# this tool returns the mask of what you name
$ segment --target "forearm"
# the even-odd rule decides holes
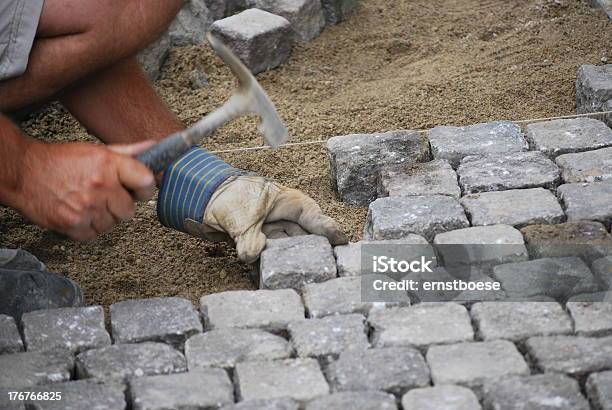
[[[22,173],[20,171],[23,167],[25,155],[30,142],[12,122],[0,113],[0,204],[9,206],[14,208],[18,208],[20,186]]]

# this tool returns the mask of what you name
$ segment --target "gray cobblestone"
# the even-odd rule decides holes
[[[184,357],[180,352],[165,344],[153,342],[146,342],[138,344],[124,344],[89,350],[78,355],[76,361],[76,370],[78,378],[94,378],[100,380],[126,381],[134,377],[166,374],[186,371],[186,362]]]
[[[137,59],[147,76],[151,81],[155,81],[160,77],[162,68],[170,52],[171,42],[169,34],[165,32],[154,42],[138,54]]]
[[[612,181],[605,181],[588,184],[567,184],[561,185],[558,189],[558,195],[564,207],[568,220],[596,220],[601,222],[608,226],[612,225],[612,201],[609,200],[612,195]]]
[[[213,21],[211,13],[207,7],[204,0],[191,0],[185,1],[184,5],[178,13],[168,29],[168,32],[172,45],[178,46],[195,45],[204,43],[205,39],[205,35],[208,31]]]
[[[306,405],[305,410],[327,410],[331,409],[336,410],[397,410],[397,407],[394,396],[386,393],[375,391],[365,391],[363,392],[339,392],[313,400]]]
[[[205,296],[201,298],[201,310],[205,320],[206,330],[231,327],[236,328],[258,328],[278,332],[284,330],[289,322],[304,318],[304,307],[299,295],[293,289],[285,289],[281,290],[229,291]]]
[[[458,199],[461,193],[457,180],[457,175],[447,160],[435,160],[430,162],[422,163],[388,166],[381,169],[377,188],[379,197],[395,196],[446,195]]]
[[[608,291],[606,292],[602,291],[600,292],[587,293],[576,295],[567,300],[569,302],[612,302],[612,291]]]
[[[255,7],[286,18],[290,22],[293,29],[300,41],[310,41],[319,35],[325,25],[325,20],[320,0],[255,0]]]
[[[555,302],[526,303],[522,302],[482,302],[474,305],[470,311],[478,329],[478,333],[483,340],[506,339],[514,341],[520,341],[533,336],[544,336],[558,334],[568,334],[573,332],[572,322],[561,306]]]
[[[612,410],[612,371],[591,374],[587,380],[586,385],[586,390],[589,398],[594,407],[595,410]]]
[[[560,168],[564,182],[569,183],[594,182],[608,180],[612,180],[612,147],[597,150],[579,153],[561,155],[556,158],[556,162]]]
[[[72,369],[74,365],[73,357],[66,351],[57,351],[53,352],[24,352],[2,355],[0,355],[0,387],[28,387],[38,385],[56,383],[62,382],[70,379]]]
[[[592,266],[593,272],[598,279],[603,283],[606,290],[612,290],[612,256],[608,256],[594,261]]]
[[[190,372],[195,369],[213,367],[232,368],[240,361],[271,360],[289,358],[292,353],[291,345],[282,337],[257,329],[244,329],[224,328],[192,336],[185,344],[185,354]]]
[[[602,107],[602,111],[607,112],[608,112],[612,111],[612,99],[611,99],[604,103]],[[603,121],[610,127],[612,128],[612,113],[607,113],[609,114],[604,115]],[[610,10],[611,16],[612,14],[612,7]]]
[[[515,375],[528,375],[530,371],[528,365],[514,345],[510,341],[497,340],[499,341],[460,343],[461,344],[433,346],[429,349],[426,356],[431,372],[434,384],[457,384],[472,387],[480,386],[485,381]]]
[[[357,6],[359,0],[321,0],[322,5],[324,12],[325,19],[327,24],[335,25],[346,19],[349,15],[353,13]]]
[[[465,307],[454,303],[444,303],[446,304],[418,305],[402,308],[395,308],[379,311],[375,311],[370,314],[368,321],[373,330],[372,339],[374,346],[379,347],[413,346],[421,348],[434,344],[444,344],[471,341],[474,335],[469,315]]]
[[[612,303],[608,302],[597,302],[593,303],[585,302],[568,302],[566,306],[573,319],[576,333],[583,336],[603,336],[612,334]]]
[[[241,401],[287,397],[300,402],[306,402],[329,393],[329,387],[321,370],[318,363],[315,359],[289,359],[289,360],[265,362],[246,362],[237,364],[234,376],[237,386],[236,390],[237,398]]]
[[[543,188],[526,189],[489,192],[468,195],[462,198],[461,202],[473,226],[503,224],[521,227],[531,224],[545,223],[552,224],[563,222],[565,215],[554,195],[549,191]]]
[[[251,400],[225,406],[220,409],[222,410],[299,410],[299,404],[295,400],[288,398],[281,398],[277,399],[273,399]]]
[[[578,69],[576,85],[576,100],[577,110],[578,114],[601,111],[604,103],[612,98],[612,64],[600,66],[588,65],[583,65]]]
[[[425,362],[418,350],[409,347],[397,348],[372,349],[365,351],[346,351],[342,353],[337,361],[330,364],[327,370],[328,379],[334,391],[379,390],[398,395],[405,393],[409,389],[428,385],[430,380],[429,371]]]
[[[410,234],[416,234],[424,236],[428,241],[433,241],[436,234],[462,228],[468,227],[469,223],[462,207],[455,199],[447,196],[435,195],[431,196],[396,197],[380,198],[370,204],[364,231],[364,240],[375,240],[400,239]]]
[[[5,354],[21,352],[24,348],[22,340],[13,317],[6,315],[0,315],[0,355]]]
[[[123,410],[127,408],[124,392],[124,385],[116,383],[104,383],[94,380],[78,380],[37,387],[27,390],[36,393],[61,393],[61,400],[53,400],[27,401],[27,410],[81,410],[89,408],[97,410]]]
[[[597,149],[612,146],[612,130],[602,122],[591,118],[577,118],[573,119],[562,119],[536,123],[527,125],[527,139],[532,148],[541,151],[551,158],[554,158],[562,154],[573,153]]]
[[[402,406],[404,410],[440,410],[444,409],[451,410],[481,410],[481,407],[475,394],[469,389],[465,387],[453,385],[444,385],[440,386],[428,387],[414,389],[407,392],[402,398]]]
[[[12,389],[8,389],[0,387],[0,408],[3,410],[26,410],[24,403],[21,401],[10,400],[9,392],[14,390]]]
[[[598,338],[591,338],[576,336],[555,336],[551,337],[536,337],[528,339],[526,343],[527,352],[534,362],[536,367],[543,372],[557,372],[579,377],[591,372],[612,369],[612,337]]]

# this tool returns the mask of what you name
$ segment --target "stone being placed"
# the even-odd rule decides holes
[[[433,155],[435,159],[447,159],[453,167],[457,168],[464,157],[474,155],[508,154],[527,151],[528,146],[519,126],[511,122],[505,121],[497,121],[484,123],[461,127],[445,126],[438,126],[428,131],[428,138],[430,142]]]
[[[612,100],[612,64],[599,66],[589,65],[583,65],[578,69],[576,85],[576,100],[577,112],[580,114],[603,111],[602,107],[607,101]]]
[[[593,262],[592,269],[594,274],[603,284],[605,290],[612,290],[612,256],[608,256],[597,260]]]
[[[430,157],[429,147],[426,137],[414,131],[403,130],[377,134],[354,134],[330,138],[327,142],[328,157],[330,162],[332,185],[342,201],[358,205],[366,205],[377,198],[377,181],[380,171],[384,166],[428,161]]]
[[[481,407],[476,396],[473,391],[465,387],[453,385],[440,385],[442,386],[426,387],[413,389],[407,392],[402,398],[401,402],[403,410],[438,410],[442,409],[455,410],[481,410]]]
[[[289,21],[298,39],[307,42],[313,39],[319,35],[325,26],[325,20],[320,0],[255,0],[255,7],[283,17]]]
[[[251,400],[228,405],[221,408],[221,410],[300,410],[299,403],[292,399],[284,397],[286,398]]]
[[[530,151],[488,156],[470,156],[463,158],[457,171],[462,191],[466,194],[482,192],[541,187],[552,188],[559,184],[560,179],[558,166],[541,152]]]
[[[612,99],[611,99],[604,103],[604,104],[601,111],[608,112],[608,114],[603,115],[603,120],[608,126],[612,128]]]
[[[234,380],[236,384],[236,396],[239,401],[243,401],[263,399],[272,399],[286,397],[293,399],[299,402],[306,402],[329,393],[329,387],[317,361],[313,359],[291,359],[279,361],[253,362],[245,362],[237,364],[234,373]]]
[[[6,315],[0,315],[0,355],[5,354],[21,352],[24,348],[22,340],[13,317]]]
[[[591,374],[586,381],[586,391],[591,402],[596,410],[612,410],[612,371],[608,371],[604,372]]]
[[[575,331],[578,335],[585,336],[602,336],[612,334],[612,303],[608,302],[568,302],[566,306],[571,315],[574,322]]]
[[[427,386],[430,380],[429,370],[420,352],[410,347],[396,348],[372,349],[364,351],[349,350],[342,353],[338,360],[328,366],[326,374],[334,391],[380,390],[396,395],[400,395],[413,388]]]
[[[148,77],[152,81],[156,81],[161,75],[162,68],[169,55],[171,46],[171,41],[168,32],[164,32],[158,39],[137,55],[137,60]]]
[[[237,363],[242,361],[273,360],[289,358],[292,353],[291,345],[282,337],[257,329],[246,329],[224,328],[195,335],[188,339],[185,345],[185,353],[189,370],[214,367],[233,368]]]
[[[338,410],[397,410],[395,398],[393,395],[377,391],[372,391],[350,392],[340,392],[321,397],[307,403],[305,410],[327,410],[331,409]]]
[[[612,181],[606,181],[589,184],[564,184],[559,187],[557,193],[563,205],[569,221],[580,220],[596,220],[601,222],[608,226],[612,224],[612,193]]]
[[[205,0],[187,0],[171,24],[168,31],[172,45],[177,46],[183,46],[195,44],[202,44],[205,40],[205,36],[213,22],[212,14],[207,7]]]
[[[529,367],[515,345],[508,341],[498,340],[499,341],[460,343],[461,344],[432,346],[427,352],[426,358],[430,368],[434,385],[443,384],[457,384],[472,387],[481,386],[486,380],[499,379],[515,375],[530,375]]]
[[[469,223],[464,211],[458,201],[448,196],[438,195],[431,196],[391,197],[378,199],[370,204],[364,230],[364,239],[371,240],[401,239],[411,234],[421,235],[429,241],[433,241],[435,235],[440,233],[468,227]]]
[[[38,396],[42,396],[43,400],[27,401],[27,410],[81,410],[85,409],[102,410],[123,410],[127,408],[124,392],[125,387],[119,383],[114,383],[102,382],[92,379],[86,380],[70,381],[48,385],[35,387],[27,390]],[[61,400],[44,400],[44,393],[58,397],[61,395]]]
[[[348,16],[354,12],[358,4],[358,0],[321,0],[321,2],[325,18],[326,23],[330,25],[334,25],[339,23],[345,20]]]
[[[210,12],[213,20],[219,20],[250,8],[254,7],[255,0],[203,0]]]
[[[564,119],[535,123],[527,125],[527,138],[531,148],[542,152],[548,156],[554,158],[562,154],[582,152],[612,146],[612,130],[601,121],[589,118],[577,118],[575,119]]]
[[[553,194],[544,188],[533,188],[491,192],[486,192],[464,196],[460,201],[474,226],[504,224],[520,227],[532,224],[544,223],[553,224],[563,222],[565,218],[563,211]]]
[[[412,164],[412,163],[385,167],[380,170],[380,175],[377,188],[379,197],[395,196],[447,195],[457,199],[461,196],[461,191],[457,182],[457,175],[447,160],[435,160],[429,162]]]
[[[287,324],[292,321],[305,318],[304,308],[300,296],[293,289],[284,289],[280,290],[229,291],[203,296],[200,301],[202,314],[205,322],[206,330],[225,328],[259,328],[275,332],[281,332],[286,329]]]
[[[214,22],[211,27],[211,33],[230,48],[253,74],[259,73],[277,67],[289,58],[293,44],[293,36],[290,22],[282,17],[256,8],[252,8],[235,15]]]
[[[578,153],[561,155],[556,158],[556,162],[561,170],[563,181],[567,183],[575,183],[605,181],[612,180],[612,147],[597,150]]]
[[[74,360],[72,356],[69,352],[62,350],[47,352],[21,352],[17,353],[0,355],[0,388],[5,387],[28,387],[38,385],[57,383],[69,380],[74,366]]]

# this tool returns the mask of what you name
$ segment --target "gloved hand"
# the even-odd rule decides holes
[[[288,188],[263,177],[248,175],[230,166],[214,156],[201,149],[192,149],[189,153],[177,161],[165,172],[158,200],[158,214],[163,224],[215,242],[231,240],[235,242],[239,258],[248,264],[255,261],[265,246],[267,238],[303,235],[311,233],[326,236],[333,245],[345,244],[348,240],[335,220],[324,215],[314,200],[297,190]]]

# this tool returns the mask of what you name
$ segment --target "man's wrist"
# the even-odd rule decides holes
[[[7,118],[0,115],[0,203],[13,208],[19,209],[23,199],[21,194],[24,181],[24,174],[27,170],[28,165],[27,156],[30,149],[36,142],[24,136],[18,128]]]

